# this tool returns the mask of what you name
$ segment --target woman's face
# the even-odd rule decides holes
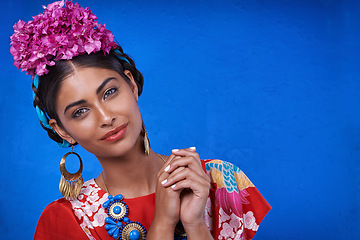
[[[140,112],[137,104],[138,94],[137,87],[130,72],[126,71],[124,72],[131,80],[130,86],[116,71],[90,67],[92,68],[79,68],[69,77],[63,81],[58,93],[56,104],[56,111],[63,126],[62,130],[57,124],[55,120],[50,120],[50,124],[58,133],[62,137],[71,143],[78,143],[87,150],[99,157],[114,157],[123,155],[134,147],[140,135],[142,127],[142,121]]]

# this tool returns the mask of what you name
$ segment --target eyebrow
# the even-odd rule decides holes
[[[96,93],[97,94],[99,94],[104,87],[105,87],[107,83],[114,79],[117,79],[114,77],[110,77],[103,81],[101,85],[97,88]],[[75,102],[74,102],[70,104],[66,107],[64,111],[64,115],[66,114],[67,110],[73,107],[81,104],[86,103],[86,101],[84,100],[80,100]]]
[[[66,113],[66,111],[72,107],[77,106],[75,105],[79,105],[87,102],[84,100],[80,100],[75,102],[74,102],[70,104],[66,107],[64,111],[64,116]]]
[[[97,87],[96,94],[99,94],[103,88],[104,88],[107,83],[114,79],[117,79],[114,77],[109,77],[111,78],[108,78],[105,80],[103,82],[98,88]]]

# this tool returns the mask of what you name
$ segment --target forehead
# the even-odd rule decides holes
[[[94,87],[99,87],[102,82],[111,77],[115,78],[119,80],[123,80],[122,79],[121,75],[117,72],[113,70],[98,68],[92,67],[87,68],[80,68],[76,69],[73,73],[62,82],[59,93],[64,92],[70,91],[81,92],[85,92],[90,89]]]
[[[111,78],[116,78],[110,82],[115,82],[119,83],[124,81],[120,74],[118,72],[111,70],[91,67],[89,68],[78,68],[68,77],[63,81],[59,89],[57,99],[57,104],[59,107],[73,101],[77,101],[81,99],[88,100],[86,99],[96,94],[96,90],[106,79]]]
[[[117,79],[122,79],[121,75],[117,72],[113,70],[99,68],[93,67],[89,67],[85,68],[78,68],[68,77],[63,81],[61,88],[70,88],[79,89],[79,87],[91,86],[96,85],[100,83],[100,84],[105,80],[110,77],[113,77]]]

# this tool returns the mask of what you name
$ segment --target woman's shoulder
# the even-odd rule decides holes
[[[206,160],[201,160],[204,170],[206,170],[206,172],[210,173],[215,170],[226,174],[239,174],[244,172],[236,165],[230,162],[218,159],[204,159]]]
[[[85,234],[79,223],[79,219],[75,212],[77,206],[82,207],[83,203],[82,201],[86,201],[89,196],[90,195],[98,191],[98,187],[93,179],[85,182],[77,199],[72,200],[70,201],[64,198],[61,198],[50,203],[43,211],[38,222],[35,233],[34,239],[88,239]]]
[[[211,182],[210,197],[214,202],[213,207],[216,209],[218,218],[215,225],[219,227],[217,234],[225,237],[230,235],[234,237],[237,234],[241,234],[242,238],[247,239],[252,239],[258,228],[260,223],[271,208],[267,201],[263,197],[250,180],[239,167],[229,162],[217,159],[202,160],[203,168],[210,178]],[[240,223],[241,229],[233,229],[228,227],[235,222]]]
[[[225,169],[223,170],[232,168],[237,171],[241,171],[239,167],[230,162],[218,159],[202,159],[201,162],[206,165],[206,170],[210,170],[212,168],[217,168],[217,169],[222,171],[223,169],[221,168],[225,167],[223,168]]]
[[[47,205],[42,214],[42,215],[46,215],[54,213],[60,211],[65,214],[69,212],[73,215],[73,202],[79,201],[79,199],[81,199],[96,191],[98,191],[98,188],[94,180],[95,179],[92,179],[85,182],[84,183],[81,190],[79,195],[78,198],[70,201],[64,198],[61,198],[54,201]]]
[[[218,189],[224,187],[230,192],[235,191],[240,188],[240,190],[246,188],[250,187],[254,187],[254,185],[241,169],[237,166],[229,162],[218,159],[207,159],[202,161],[203,168],[210,177],[213,183],[216,183]]]
[[[43,212],[43,214],[48,212],[52,212],[60,210],[61,211],[65,210],[66,209],[71,209],[71,205],[70,201],[69,201],[64,198],[61,198],[54,201],[47,205]]]
[[[74,215],[70,201],[66,200],[65,198],[61,198],[49,204],[44,210],[41,215],[36,228],[34,239],[42,239],[40,240],[49,239],[69,239],[73,237],[77,237],[77,239],[85,239],[84,236],[86,237],[77,222],[75,215]]]

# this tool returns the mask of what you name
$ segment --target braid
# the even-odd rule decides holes
[[[40,100],[38,96],[38,90],[35,86],[33,81],[32,86],[32,88],[34,95],[33,105],[36,109],[36,106],[42,107],[40,105]]]
[[[134,60],[131,57],[124,53],[122,48],[119,44],[118,47],[117,46],[116,50],[110,51],[110,54],[116,57],[122,65],[124,69],[125,70],[129,70],[132,74],[137,85],[138,89],[138,95],[140,96],[142,92],[143,88],[144,80],[143,76],[140,71],[136,68]],[[125,75],[124,76],[127,78]]]
[[[47,123],[46,127],[40,118],[40,124],[43,129],[46,130],[47,133],[49,137],[60,145],[64,143],[64,141]],[[33,96],[34,100],[33,101],[33,105],[34,107],[39,109],[37,112],[40,110],[40,112],[41,110],[46,117],[46,112],[43,107],[43,106],[39,97],[39,91],[35,85],[34,83],[35,79],[34,77],[34,80],[32,84],[32,89],[34,94]],[[48,122],[47,116],[46,118],[47,122]]]

